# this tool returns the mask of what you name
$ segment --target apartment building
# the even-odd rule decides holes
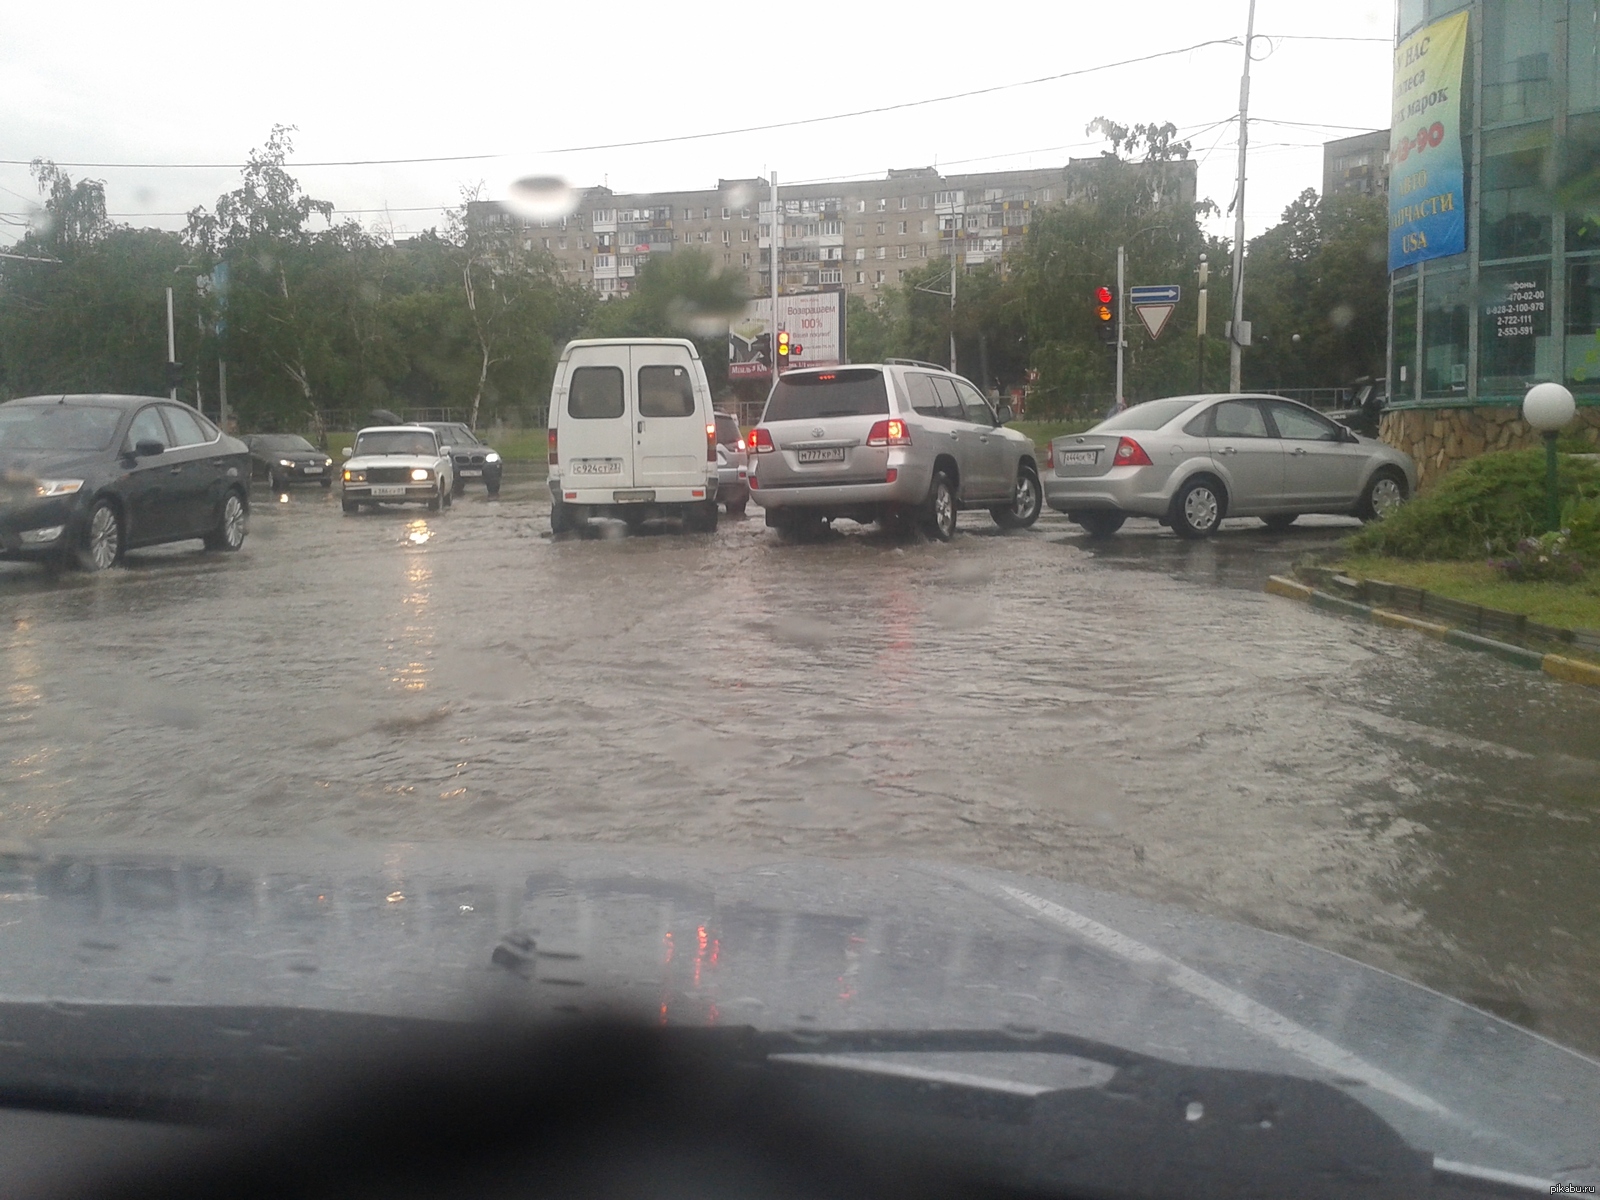
[[[779,284],[784,293],[833,289],[869,296],[931,259],[955,257],[968,269],[987,262],[1001,262],[1020,245],[1034,212],[1041,206],[1093,198],[1094,181],[1106,160],[1089,158],[1046,169],[949,175],[930,168],[891,170],[880,180],[779,184]],[[513,231],[529,246],[549,251],[567,275],[605,295],[626,294],[649,256],[685,248],[703,251],[723,270],[741,273],[752,294],[768,294],[773,217],[770,184],[758,178],[720,179],[715,189],[656,193],[617,193],[602,187],[582,190],[577,210],[568,217],[526,222],[494,201],[470,203],[468,220]],[[1155,174],[1159,192],[1178,204],[1195,202],[1195,163],[1130,164],[1128,169]]]
[[[1324,143],[1323,195],[1356,194],[1387,196],[1389,189],[1389,167],[1390,131],[1386,129],[1353,136]]]

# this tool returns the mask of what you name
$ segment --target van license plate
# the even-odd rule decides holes
[[[1090,450],[1086,451],[1073,451],[1063,452],[1057,456],[1057,463],[1064,466],[1092,466],[1096,464],[1098,456],[1098,450]]]
[[[655,501],[655,490],[618,490],[613,493],[614,502],[621,504],[630,503],[646,503]]]
[[[622,462],[620,458],[611,458],[607,459],[574,459],[569,466],[570,474],[579,475],[621,474]]]
[[[801,449],[797,451],[797,462],[803,464],[829,462],[844,462],[846,457],[846,448],[841,447],[814,449]]]
[[[403,496],[407,493],[405,486],[374,486],[369,489],[372,497],[392,497]]]

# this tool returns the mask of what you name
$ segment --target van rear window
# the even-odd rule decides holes
[[[652,365],[640,367],[638,374],[638,407],[640,417],[683,417],[695,415],[695,404],[692,383],[688,370],[682,366]]]
[[[569,379],[568,416],[577,419],[615,419],[624,415],[624,378],[621,368],[612,366],[576,368]]]
[[[888,398],[882,371],[874,369],[842,369],[835,371],[789,375],[780,378],[769,399],[763,419],[768,422],[879,414],[889,412]]]

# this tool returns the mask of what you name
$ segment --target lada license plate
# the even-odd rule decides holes
[[[846,455],[846,447],[802,449],[797,451],[797,462],[802,464],[845,461]]]
[[[374,497],[399,497],[406,495],[406,488],[402,486],[372,486],[369,493]]]
[[[1057,461],[1059,465],[1068,466],[1091,466],[1096,464],[1098,456],[1098,450],[1087,450],[1083,451],[1066,451],[1057,455]]]
[[[574,459],[569,466],[569,472],[573,475],[589,475],[620,474],[622,466],[621,458],[609,458],[607,459]]]

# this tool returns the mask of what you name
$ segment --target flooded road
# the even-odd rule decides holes
[[[186,839],[238,835],[329,840],[529,839],[692,846],[831,856],[896,854],[994,866],[1166,901],[1301,937],[1483,1005],[1571,1046],[1600,1051],[1600,695],[1443,644],[1330,616],[1262,593],[1264,576],[1344,532],[1337,521],[1276,536],[1245,520],[1207,544],[1185,544],[1141,521],[1102,546],[1050,513],[1030,532],[1002,536],[985,514],[966,514],[953,544],[901,544],[853,527],[816,545],[781,545],[753,513],[702,537],[669,529],[552,541],[540,484],[510,478],[496,504],[474,491],[442,515],[412,510],[345,518],[330,493],[259,494],[245,551],[224,557],[186,546],[133,553],[126,568],[92,578],[0,563],[0,835]]]

